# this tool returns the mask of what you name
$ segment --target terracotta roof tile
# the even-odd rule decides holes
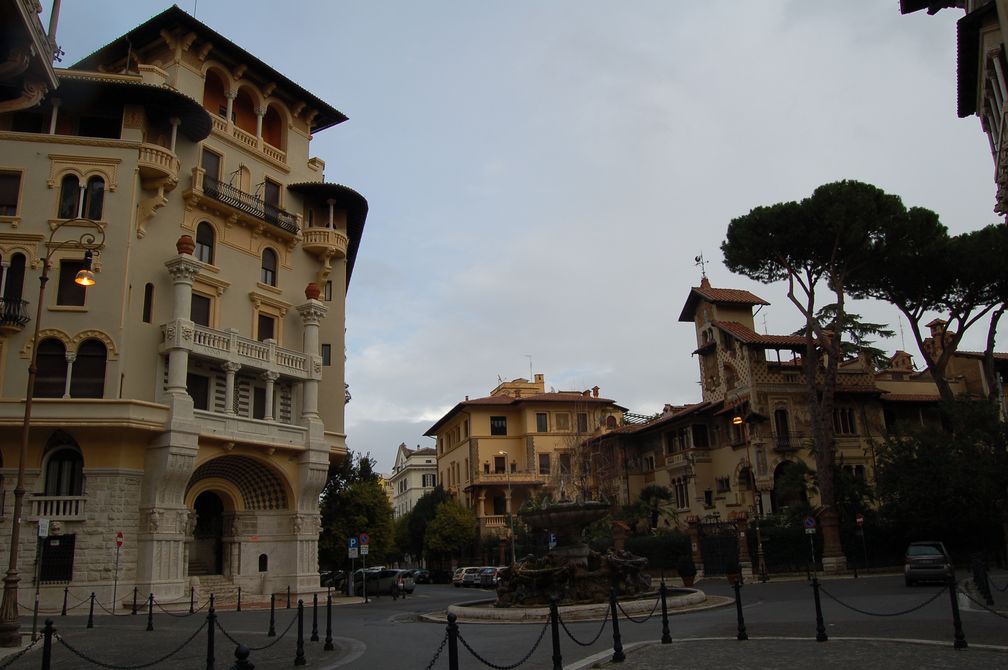
[[[735,337],[744,343],[758,345],[766,347],[779,347],[783,348],[804,347],[806,343],[804,337],[789,335],[764,335],[757,333],[748,327],[740,323],[731,321],[713,321],[712,325]]]
[[[769,305],[770,303],[746,290],[736,289],[715,288],[710,286],[705,277],[700,287],[692,287],[690,293],[679,317],[679,321],[691,321],[695,312],[696,304],[701,298],[716,304],[741,305]]]
[[[883,401],[904,402],[936,402],[940,401],[940,396],[936,394],[910,394],[884,393],[881,398]]]

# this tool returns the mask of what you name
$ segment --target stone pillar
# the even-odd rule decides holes
[[[225,96],[227,101],[226,106],[226,121],[228,125],[232,125],[233,107],[233,103],[236,97],[237,93],[230,91],[225,94]]]
[[[692,516],[687,519],[687,531],[690,541],[690,546],[693,562],[696,567],[699,575],[703,575],[703,557],[700,549],[699,534],[699,517]]]
[[[170,120],[171,129],[170,146],[171,153],[175,153],[176,149],[176,144],[177,138],[178,128],[182,121],[177,117],[172,117]]]
[[[265,108],[259,107],[255,108],[256,120],[256,133],[257,145],[261,145],[262,139],[262,131],[263,119],[266,111]]]
[[[240,364],[233,362],[225,362],[222,367],[226,374],[225,403],[224,413],[227,415],[234,415],[235,384],[236,374],[241,368]]]
[[[318,300],[318,287],[313,284],[308,287],[315,287],[310,291],[315,297],[309,297],[308,302],[297,308],[303,322],[303,351],[307,355],[309,363],[309,378],[303,381],[302,417],[307,418],[318,418],[318,387],[321,376],[321,361],[319,339],[319,328],[321,320],[326,315],[328,308]]]
[[[179,255],[165,263],[173,282],[173,294],[172,317],[174,324],[169,325],[170,337],[165,336],[169,346],[168,378],[167,393],[174,395],[187,395],[186,380],[188,369],[188,349],[177,345],[173,346],[173,342],[182,343],[175,337],[179,330],[192,332],[193,325],[190,319],[191,309],[192,283],[200,268],[197,260],[190,254],[195,246],[190,236],[182,236],[177,245]]]
[[[58,115],[61,102],[60,98],[51,98],[52,109],[52,113],[50,121],[49,134],[52,135],[56,134],[56,129],[58,121]]]
[[[746,512],[741,511],[736,514],[736,526],[739,550],[739,564],[743,571],[750,570],[751,572],[752,564],[751,557],[748,546],[747,530],[748,522],[748,516]]]
[[[67,399],[71,397],[70,392],[70,388],[72,379],[73,367],[76,357],[76,353],[68,351],[65,354],[65,358],[67,362],[67,369],[65,379],[65,385],[63,398]]]
[[[262,377],[265,381],[266,385],[265,392],[265,399],[264,420],[269,421],[274,421],[273,411],[274,401],[274,385],[280,374],[272,371],[263,373]]]

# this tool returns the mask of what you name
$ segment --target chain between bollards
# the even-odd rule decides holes
[[[269,627],[267,635],[269,637],[276,637],[275,624],[275,594],[270,594],[270,618]]]
[[[449,670],[459,670],[458,641],[458,633],[457,616],[452,612],[447,615],[448,652],[449,664]]]
[[[668,623],[667,604],[666,600],[667,596],[667,588],[663,580],[660,585],[659,593],[660,593],[662,616],[662,636],[661,640],[662,644],[668,644],[672,642]]]
[[[297,616],[298,630],[296,646],[296,655],[294,661],[295,666],[306,665],[306,659],[304,655],[304,636],[303,615],[304,609],[303,600],[299,599],[298,601]]]
[[[616,588],[610,587],[610,606],[613,629],[613,648],[614,652],[612,658],[612,662],[622,662],[626,659],[621,642],[621,636],[619,630],[616,594]]]
[[[957,598],[957,586],[954,576],[949,579],[949,589],[953,616],[954,632],[954,648],[958,650],[967,648],[967,642],[964,635]]]
[[[94,611],[95,593],[91,591],[90,597],[90,601],[89,614],[87,623],[86,628],[93,628]]]
[[[740,594],[742,578],[740,574],[734,581],[733,587],[734,589],[737,614],[737,639],[741,641],[748,640],[748,636],[744,620]]]
[[[206,670],[215,670],[215,657],[214,653],[215,643],[215,639],[216,617],[214,603],[214,597],[211,593],[207,619],[207,647]]]
[[[310,640],[314,642],[319,640],[317,611],[318,607],[318,600],[317,593],[313,593],[312,630]]]
[[[819,583],[817,577],[813,575],[812,582],[816,615],[816,629],[817,631],[816,640],[820,642],[828,641],[828,636],[826,631],[822,614],[820,595],[819,588]]]
[[[559,616],[556,596],[552,596],[549,601],[550,613],[551,633],[553,652],[552,656],[553,666],[553,670],[562,670],[562,657],[560,649],[559,626]]]
[[[334,650],[332,635],[332,596],[327,591],[326,614],[326,636],[323,649],[326,651],[330,651]]]

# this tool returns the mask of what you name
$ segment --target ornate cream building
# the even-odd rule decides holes
[[[543,374],[535,374],[533,381],[521,379],[500,383],[488,396],[460,402],[424,434],[437,438],[437,465],[440,483],[451,495],[474,511],[478,519],[481,535],[507,535],[509,513],[516,512],[528,499],[546,494],[555,499],[607,494],[588,479],[589,465],[577,459],[583,451],[577,447],[587,437],[616,427],[622,420],[624,409],[612,400],[600,397],[598,387],[584,391],[546,391]]]
[[[396,518],[403,516],[411,511],[419,498],[434,489],[437,483],[437,464],[436,449],[430,447],[410,449],[402,442],[398,448],[392,473],[389,477],[393,513]]]
[[[9,537],[39,274],[45,256],[52,253],[38,343],[38,372],[25,471],[25,496],[20,548],[21,602],[30,602],[37,521],[59,521],[62,537],[46,543],[41,565],[44,598],[51,605],[68,584],[76,595],[94,590],[105,603],[111,598],[116,532],[124,534],[118,574],[118,594],[153,592],[160,601],[188,596],[190,584],[211,576],[254,593],[317,588],[318,499],[331,462],[344,456],[344,375],[345,296],[366,218],[368,202],[353,189],[325,180],[323,161],[309,153],[311,137],[348,119],[341,112],[175,6],[65,69],[55,69],[58,85],[30,108],[0,108],[0,294],[0,461],[3,499],[0,536]],[[84,289],[71,281],[81,265],[80,235],[90,229],[79,217],[96,221],[105,243],[95,258],[97,285]],[[4,540],[0,560],[9,560]]]

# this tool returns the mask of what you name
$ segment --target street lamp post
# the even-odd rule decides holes
[[[499,450],[498,455],[505,457],[505,467],[507,486],[507,510],[509,525],[511,540],[511,565],[513,566],[516,562],[515,535],[512,510],[512,493],[510,477],[510,469],[507,460],[507,453]]]
[[[755,519],[755,525],[757,544],[757,567],[761,582],[766,583],[768,579],[762,538],[760,521],[763,511],[762,495],[757,483],[752,457],[750,436],[746,435],[746,442],[749,476],[753,494],[753,511]],[[733,425],[752,424],[750,422],[737,415],[732,418]]]
[[[25,491],[24,480],[32,413],[32,402],[37,370],[38,340],[46,285],[49,278],[50,263],[55,252],[68,247],[84,249],[84,267],[76,274],[75,283],[84,286],[94,285],[95,281],[92,269],[93,255],[100,252],[104,245],[105,235],[102,225],[90,219],[71,219],[60,222],[53,227],[46,245],[46,251],[39,280],[40,284],[28,372],[17,476],[14,492],[14,507],[12,517],[9,551],[9,566],[4,578],[3,596],[0,605],[0,645],[5,647],[20,646],[21,640],[18,613],[18,584],[20,580],[18,569],[21,516]],[[88,228],[78,237],[56,242],[56,234],[65,227],[71,226]]]

